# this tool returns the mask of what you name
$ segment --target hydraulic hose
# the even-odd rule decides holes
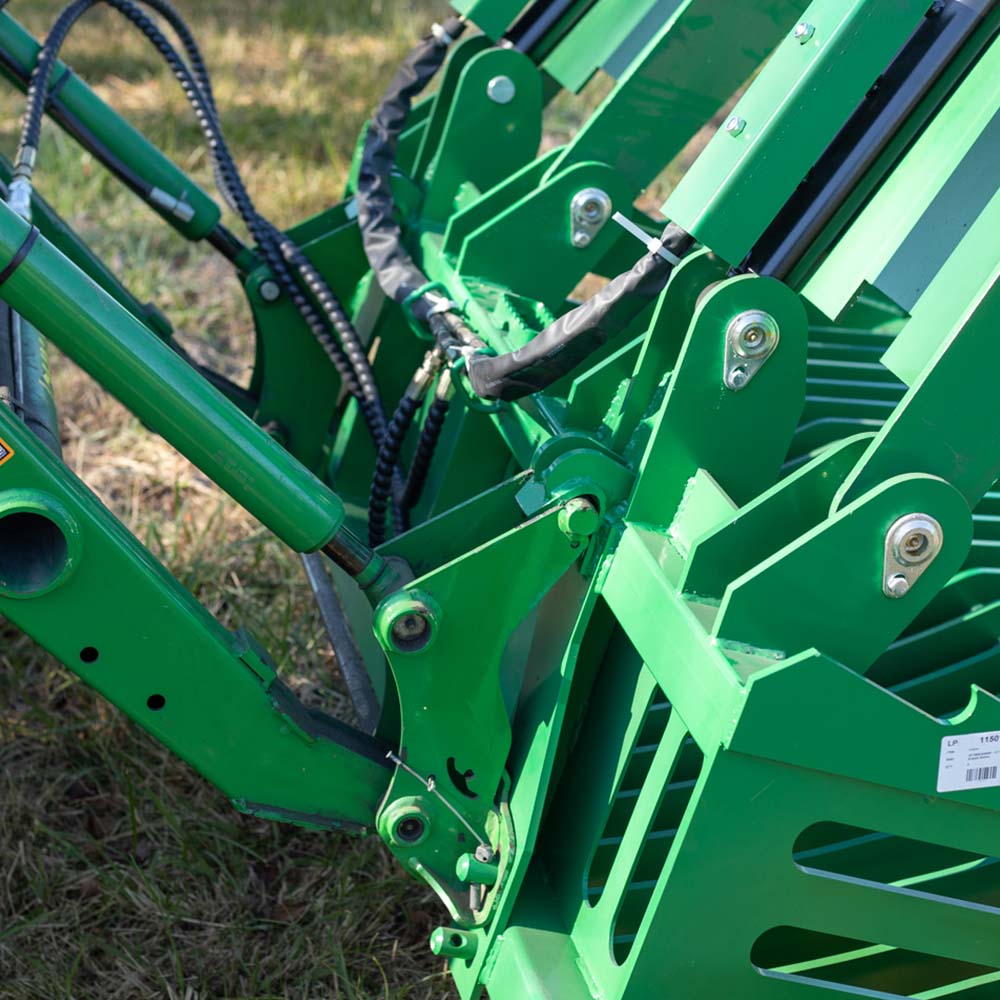
[[[383,290],[392,299],[411,308],[414,316],[451,338],[457,334],[468,357],[467,368],[472,390],[485,399],[515,400],[545,388],[573,370],[607,341],[622,333],[665,287],[677,262],[694,244],[693,238],[677,226],[669,225],[659,241],[650,241],[649,252],[631,270],[615,278],[601,293],[556,321],[522,349],[495,358],[474,352],[480,347],[446,300],[432,293],[418,294],[429,282],[404,246],[401,228],[396,219],[391,184],[397,146],[416,94],[420,93],[442,65],[449,45],[465,30],[462,18],[452,18],[421,41],[397,72],[375,114],[364,145],[358,183],[359,222],[366,255]],[[566,5],[555,1],[540,11],[539,25],[562,13]]]
[[[388,510],[392,497],[392,486],[394,477],[397,472],[404,442],[417,414],[421,408],[430,387],[446,359],[444,352],[438,347],[427,353],[421,365],[414,375],[389,424],[380,447],[373,478],[369,502],[369,543],[374,549],[386,540]]]
[[[434,398],[428,410],[417,442],[400,503],[404,518],[408,524],[410,512],[415,508],[421,499],[450,407],[453,389],[449,373],[445,371],[441,376]]]
[[[421,93],[443,64],[449,47],[464,31],[465,23],[460,17],[451,17],[442,25],[435,25],[431,33],[418,44],[404,62],[391,82],[374,116],[367,134],[362,154],[358,184],[359,225],[367,258],[380,285],[388,297],[403,305],[429,281],[404,246],[401,228],[396,220],[392,184],[398,140],[404,129],[415,97]],[[432,295],[422,295],[412,305],[412,311],[419,320],[425,321],[441,299]]]
[[[269,267],[330,359],[349,392],[358,400],[361,412],[377,445],[385,431],[385,414],[365,350],[345,311],[322,277],[291,240],[258,213],[248,193],[222,134],[207,68],[191,32],[166,0],[148,0],[150,6],[162,14],[178,35],[191,63],[190,69],[156,25],[131,0],[77,0],[61,13],[45,42],[32,75],[12,188],[20,180],[30,199],[31,176],[35,163],[42,119],[55,62],[69,31],[84,13],[99,2],[106,2],[142,31],[166,61],[190,102],[209,147],[217,183],[226,200],[244,221],[258,245]],[[319,310],[299,282],[296,273],[319,305]],[[338,336],[331,333],[328,322]]]
[[[388,508],[390,503],[393,477],[397,470],[405,439],[422,402],[407,395],[403,397],[388,426],[378,453],[369,502],[369,544],[374,549],[386,541]]]
[[[483,398],[513,401],[544,389],[574,370],[604,344],[624,331],[666,287],[675,266],[694,244],[694,238],[679,227],[670,223],[659,240],[650,242],[649,251],[632,269],[618,276],[594,297],[563,316],[520,349],[498,356],[474,354],[468,359],[467,370],[473,390]]]

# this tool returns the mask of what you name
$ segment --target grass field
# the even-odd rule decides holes
[[[444,912],[421,886],[403,877],[379,843],[310,833],[241,817],[221,796],[25,638],[5,627],[0,637],[0,997],[21,1000],[146,998],[415,998],[452,996],[441,966],[429,956],[425,940]],[[282,225],[326,206],[339,196],[356,134],[405,49],[442,7],[424,0],[178,0],[207,52],[229,140],[261,209]],[[304,698],[346,713],[299,563],[201,476],[63,359],[53,360],[67,463],[227,626],[251,626]],[[39,165],[39,188],[81,231],[142,299],[154,300],[207,359],[238,376],[251,358],[251,324],[225,266],[173,236],[72,143],[47,126]],[[65,55],[78,73],[208,187],[207,160],[183,97],[142,40],[108,11],[97,10],[69,40]],[[13,0],[10,11],[37,32],[44,32],[63,4],[48,0]],[[22,100],[15,94],[2,96],[0,149],[13,152]]]

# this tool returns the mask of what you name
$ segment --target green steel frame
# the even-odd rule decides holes
[[[490,350],[514,350],[562,313],[583,277],[616,275],[643,252],[634,237],[608,220],[589,240],[574,239],[573,198],[595,188],[651,236],[661,227],[636,205],[645,189],[735,94],[752,81],[662,210],[699,240],[653,308],[560,384],[513,404],[475,399],[462,375],[414,527],[379,549],[377,564],[402,567],[349,605],[382,706],[377,731],[364,734],[301,705],[250,634],[224,631],[10,409],[0,406],[0,612],[209,778],[243,811],[317,828],[378,832],[406,869],[435,888],[449,914],[431,946],[449,960],[462,997],[650,998],[1000,997],[1000,784],[993,744],[1000,732],[1000,434],[991,351],[999,323],[1000,10],[995,3],[955,0],[976,12],[975,29],[931,87],[785,281],[741,266],[917,29],[950,5],[901,0],[757,0],[738,12],[725,0],[578,0],[528,53],[495,44],[522,12],[523,0],[463,0],[455,6],[483,30],[455,46],[435,94],[418,107],[400,144],[397,198],[408,244]],[[173,349],[169,322],[134,299],[39,198],[36,240],[15,213],[0,205],[0,263],[23,256],[0,296],[296,551],[313,553],[362,524],[374,456],[354,406],[290,303],[261,294],[269,273],[251,248],[233,255],[258,327],[258,366],[249,387],[214,386]],[[378,350],[373,367],[387,399],[400,396],[425,350],[405,310],[385,300],[372,280],[358,234],[353,180],[344,202],[292,231]],[[219,207],[72,75],[51,111],[72,134],[94,137],[144,197],[187,238],[218,240]],[[545,107],[559,90],[579,91],[602,68],[617,77],[609,95],[567,145],[539,154]],[[38,45],[0,11],[0,71],[21,87]],[[428,627],[418,648],[400,642],[395,624],[417,614]],[[746,354],[745,330],[765,335],[766,351]],[[960,751],[957,778],[942,778],[941,760]],[[510,100],[490,97],[499,77]]]

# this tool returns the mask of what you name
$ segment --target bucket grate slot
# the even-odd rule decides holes
[[[789,926],[772,928],[756,940],[751,952],[751,963],[764,975],[812,986],[832,985],[839,988],[835,995],[924,998],[959,997],[970,1000],[995,996],[996,984],[1000,982],[1000,970],[992,967],[850,938],[841,937]]]
[[[670,853],[689,807],[704,761],[704,755],[688,733],[681,738],[667,784],[662,788],[661,797],[652,822],[636,859],[627,885],[621,899],[613,927],[611,944],[615,961],[620,964],[626,960],[651,902],[658,881],[668,860]],[[649,794],[651,789],[644,789],[643,794]]]
[[[586,898],[591,905],[596,905],[600,898],[623,837],[637,805],[643,784],[670,718],[671,707],[658,688],[651,700],[631,754],[624,770],[622,781],[615,795],[602,833],[591,861],[586,882]]]
[[[889,889],[904,888],[961,903],[973,903],[979,906],[1000,908],[1000,865],[997,858],[912,838],[831,822],[821,822],[806,829],[795,842],[792,855],[796,865],[809,874],[859,880]]]

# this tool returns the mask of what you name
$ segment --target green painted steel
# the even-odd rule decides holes
[[[0,468],[0,532],[5,546],[0,559],[0,611],[221,788],[240,810],[318,827],[369,827],[391,775],[383,764],[385,750],[333,720],[312,714],[279,680],[266,655],[249,635],[228,633],[186,592],[73,474],[26,431],[5,408],[0,408],[0,436],[14,453]],[[38,579],[42,586],[21,589],[10,586],[19,573],[9,558],[11,515],[28,495],[37,499],[37,524],[21,522],[17,531],[30,534],[53,522],[65,542],[54,558],[41,549],[25,553],[21,574]]]
[[[181,214],[168,210],[154,200],[147,200],[148,204],[176,229],[191,240],[203,239],[217,226],[222,210],[202,189],[139,132],[111,110],[97,95],[62,63],[57,63],[54,79],[66,78],[59,91],[59,100],[66,110],[118,160],[129,165],[133,172],[146,183],[188,207]],[[40,45],[7,12],[0,12],[0,45],[6,57],[0,68],[0,74],[17,87],[24,89],[23,77],[35,64]]]
[[[465,0],[455,7],[483,30],[454,47],[437,91],[416,109],[400,142],[395,189],[405,244],[489,352],[515,351],[644,253],[640,243],[609,219],[581,238],[573,204],[595,190],[653,238],[661,225],[639,208],[648,186],[740,91],[733,113],[668,198],[664,211],[699,240],[654,302],[551,387],[511,403],[476,398],[459,359],[422,405],[421,424],[436,394],[452,400],[412,523],[378,550],[393,569],[372,595],[346,589],[344,602],[381,708],[374,738],[304,710],[249,637],[228,635],[4,408],[0,408],[0,611],[220,786],[239,808],[271,819],[376,832],[408,872],[435,889],[444,908],[429,947],[448,961],[462,1000],[691,998],[995,997],[1000,976],[1000,491],[992,341],[998,322],[996,4],[978,4],[984,20],[813,241],[788,281],[756,275],[740,265],[889,65],[920,66],[912,29],[954,6],[907,0],[791,0],[646,2]],[[363,421],[290,302],[264,294],[267,268],[239,265],[261,345],[251,386],[231,405],[169,348],[69,231],[42,217],[43,233],[0,294],[295,549],[318,549],[344,524],[363,528],[375,453]],[[430,336],[377,290],[357,230],[358,161],[346,200],[290,231],[351,312],[389,408],[405,391]],[[564,147],[547,148],[543,117],[560,85],[576,91],[601,67],[615,67],[616,85]],[[553,29],[526,51],[492,44],[519,19],[553,16]],[[28,226],[0,208],[0,264],[14,259]],[[125,134],[107,107],[83,103],[106,135]],[[115,147],[144,176],[149,150]],[[411,433],[401,451],[405,468],[417,449]]]
[[[3,298],[87,371],[293,548],[306,552],[318,550],[334,536],[345,520],[342,503],[264,432],[192,370],[181,359],[40,235],[2,289]],[[29,226],[4,205],[0,207],[0,258],[12,262],[28,238]]]
[[[760,75],[664,206],[664,212],[733,265],[741,262],[920,21],[929,6],[922,0],[815,0],[802,17],[815,31],[804,43],[790,32]]]

